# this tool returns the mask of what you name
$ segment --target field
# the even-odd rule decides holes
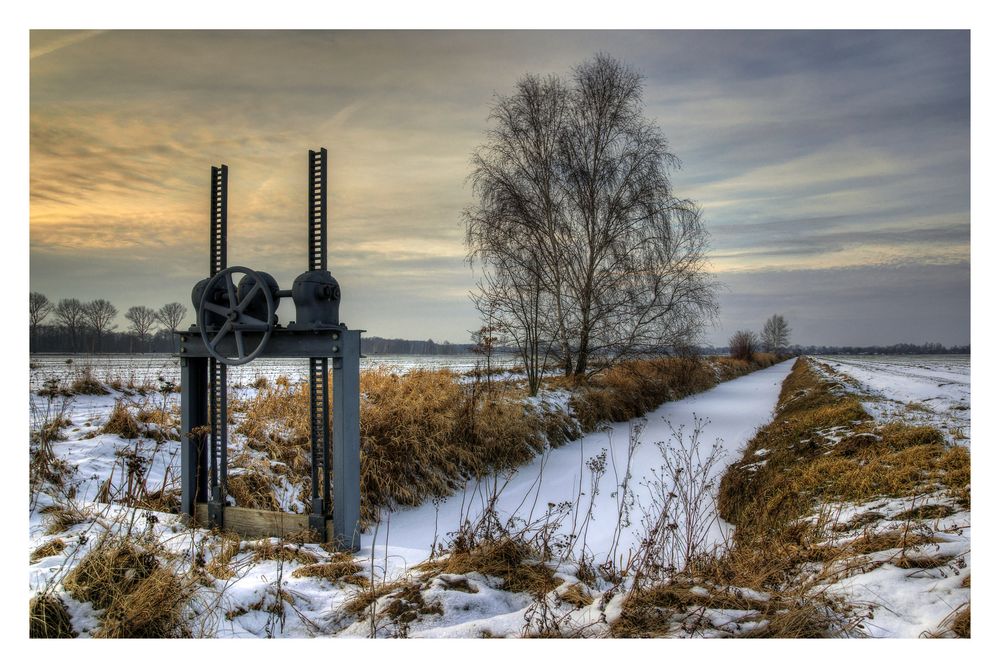
[[[167,511],[176,503],[177,395],[164,361],[83,370],[47,359],[31,373],[61,375],[61,388],[92,384],[108,394],[48,393],[42,377],[32,393],[33,454],[44,453],[52,463],[33,490],[30,508],[30,589],[48,633],[89,636],[186,635],[215,637],[392,636],[473,637],[655,635],[722,637],[752,635],[867,635],[912,636],[935,631],[944,617],[967,608],[970,565],[967,509],[904,525],[915,534],[932,536],[936,555],[902,551],[916,566],[899,562],[899,549],[872,558],[872,568],[819,585],[796,580],[795,588],[732,573],[742,525],[719,519],[714,495],[719,477],[752,459],[758,469],[767,462],[755,440],[769,422],[792,365],[791,360],[652,408],[641,419],[597,422],[596,429],[550,445],[512,467],[466,476],[465,483],[410,506],[390,502],[367,524],[359,554],[343,554],[301,539],[253,541],[188,527]],[[949,374],[962,387],[960,359],[938,369],[932,360],[857,361],[838,358],[818,360],[811,367],[868,406],[906,406],[917,401],[955,411],[955,401],[931,401],[924,388]],[[919,508],[956,506],[946,495],[926,493],[898,499],[876,498],[836,504],[837,522],[879,515],[839,542],[898,531],[900,514],[921,518]],[[232,474],[266,474],[271,497],[284,510],[301,511],[299,480],[270,454],[255,451],[252,438],[233,427]],[[264,374],[258,369],[237,380],[231,395],[238,424],[267,395],[294,402],[295,383],[276,380],[295,370],[275,365]],[[604,390],[553,386],[528,405],[541,416],[573,415],[573,405],[593,410],[612,388],[636,383],[618,377]],[[787,609],[803,602],[826,613],[807,616],[809,625],[787,623]],[[437,391],[451,382],[447,371],[419,371],[412,377]],[[912,383],[914,396],[901,394],[891,374],[937,379]],[[879,429],[896,415],[885,408],[866,429]],[[948,412],[918,411],[938,426],[948,420]],[[111,582],[122,590],[114,601],[97,593]],[[719,381],[734,377],[727,364],[714,366]],[[834,507],[828,504],[811,508],[813,523]]]
[[[952,442],[968,446],[971,417],[971,390],[970,381],[971,357],[967,355],[921,356],[834,356],[817,358],[845,377],[849,385],[857,390],[867,411],[882,421],[899,420],[910,423],[933,425],[940,429]]]

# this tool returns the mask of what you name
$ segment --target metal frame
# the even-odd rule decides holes
[[[311,501],[308,525],[322,541],[333,540],[341,549],[360,549],[360,388],[360,330],[350,330],[343,324],[312,328],[275,326],[260,358],[309,358],[310,409]],[[182,511],[193,518],[203,514],[211,527],[227,528],[228,416],[225,364],[211,355],[196,325],[187,330],[177,332],[177,351],[181,366],[181,433]],[[323,148],[309,152],[307,216],[308,242],[307,264],[310,271],[327,269],[327,150]],[[228,166],[222,165],[211,170],[210,235],[210,278],[227,269],[227,221]],[[235,341],[225,340],[216,344],[216,349],[228,358],[237,352]],[[263,333],[244,332],[245,343],[253,349],[261,340]],[[331,417],[330,378],[332,374],[333,400]],[[200,504],[207,504],[207,513],[199,510]]]

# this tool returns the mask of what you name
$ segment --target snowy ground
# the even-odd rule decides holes
[[[896,547],[867,555],[852,566],[847,577],[838,578],[827,591],[868,610],[861,625],[866,635],[877,637],[914,638],[941,632],[943,623],[969,603],[971,592],[971,512],[957,508],[954,501],[939,493],[906,499],[879,499],[863,504],[847,504],[824,512],[836,514],[835,522],[845,526],[862,517],[854,530],[840,532],[836,542],[841,543],[881,533],[895,532],[920,536],[920,545],[907,550]],[[970,362],[968,356],[942,356],[814,357],[834,370],[833,374],[817,366],[820,372],[842,383],[847,390],[859,394],[864,407],[879,424],[894,421],[935,426],[958,447],[970,447]],[[925,518],[915,522],[913,514],[923,514]]]
[[[180,382],[179,358],[166,354],[130,355],[75,355],[37,354],[30,357],[30,388],[35,391],[41,389],[45,381],[51,378],[66,380],[90,367],[101,380],[138,384],[149,383],[155,386],[163,379],[176,383]],[[468,355],[403,355],[374,354],[363,357],[361,364],[362,369],[385,367],[397,372],[405,372],[412,369],[433,369],[448,368],[460,374],[484,365],[482,356]],[[308,378],[308,361],[301,359],[260,359],[245,365],[229,367],[229,382],[234,385],[248,385],[260,376],[273,382],[278,376],[285,376],[293,382]],[[497,355],[493,363],[497,369],[517,365],[516,358],[508,355]]]
[[[515,515],[526,522],[563,512],[561,531],[577,536],[567,550],[600,563],[608,559],[622,561],[636,549],[644,512],[664,489],[655,482],[663,474],[664,448],[670,447],[675,428],[689,446],[696,426],[699,430],[697,454],[710,464],[704,475],[720,475],[759,426],[769,421],[783,380],[793,364],[789,361],[723,384],[704,393],[663,405],[646,416],[645,425],[620,423],[544,454],[507,477],[491,482],[502,487],[496,506],[501,519]],[[58,554],[42,558],[28,568],[31,591],[38,591],[59,579],[83,557],[103,532],[120,532],[125,525],[134,525],[178,554],[192,554],[218,543],[207,531],[186,529],[176,517],[91,502],[100,484],[111,476],[115,485],[126,484],[126,472],[118,460],[131,449],[149,460],[151,481],[175,468],[178,455],[177,441],[133,440],[100,433],[118,393],[102,397],[73,397],[66,413],[71,423],[64,430],[69,437],[55,446],[56,454],[77,468],[72,478],[80,488],[76,501],[91,519],[49,534],[49,520],[40,511],[50,500],[39,497],[30,514],[30,546],[33,550],[57,536],[70,546]],[[377,628],[342,613],[343,605],[361,591],[357,585],[292,575],[298,564],[255,559],[253,553],[259,542],[244,541],[232,562],[236,576],[201,589],[193,604],[195,633],[217,637],[342,635],[350,636],[393,635],[399,628]],[[389,515],[362,538],[362,551],[355,556],[356,565],[377,584],[408,576],[408,569],[429,557],[433,543],[445,543],[464,519],[474,520],[482,510],[488,482],[471,483],[462,494]],[[539,604],[529,594],[504,591],[495,578],[471,572],[457,581],[442,574],[425,584],[424,601],[440,613],[423,615],[406,629],[408,636],[521,636]],[[573,588],[594,601],[586,606],[563,605],[581,627],[603,617],[611,617],[620,601],[602,602],[599,592],[578,581],[574,565],[558,567],[556,577],[562,582],[551,596],[553,605],[560,606],[560,598]],[[98,625],[98,611],[65,595],[76,629],[84,636]],[[51,413],[56,407],[33,393],[35,419]],[[717,524],[705,528],[709,542],[723,538],[727,528]],[[303,549],[323,562],[331,557],[319,545],[306,545]],[[153,404],[176,401],[176,395],[153,394],[141,400]]]
[[[901,420],[913,424],[927,424],[937,427],[953,442],[968,446],[971,420],[971,398],[970,383],[971,357],[967,355],[917,356],[834,356],[814,358],[848,377],[848,384],[861,394],[865,410],[879,421]]]

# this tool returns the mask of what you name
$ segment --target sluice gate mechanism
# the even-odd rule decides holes
[[[321,542],[332,541],[342,549],[359,549],[360,451],[359,400],[360,330],[350,330],[338,319],[342,291],[327,267],[327,150],[309,151],[307,211],[307,270],[294,279],[291,289],[283,290],[269,273],[227,264],[228,167],[224,165],[211,169],[210,232],[210,273],[191,290],[197,322],[188,329],[176,332],[177,350],[181,366],[182,510],[201,525],[232,531],[248,536],[283,535],[309,530]],[[227,367],[267,358],[307,358],[310,408],[311,504],[308,515],[237,507],[227,502],[228,452]],[[282,298],[291,298],[295,307],[295,320],[285,325],[278,323],[277,310]]]

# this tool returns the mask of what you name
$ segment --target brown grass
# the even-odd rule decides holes
[[[360,574],[362,567],[356,563],[351,555],[343,553],[335,553],[330,562],[310,564],[300,567],[292,572],[292,577],[300,578],[307,577],[323,578],[335,582]]]
[[[62,533],[77,524],[87,521],[88,517],[79,509],[71,506],[54,505],[48,506],[40,510],[41,513],[46,515],[46,519],[48,524],[47,533],[52,534]]]
[[[313,554],[305,550],[300,546],[277,540],[264,539],[256,542],[253,546],[253,557],[256,562],[273,560],[290,561],[295,561],[305,564],[317,564],[318,558]]]
[[[561,582],[555,578],[552,570],[538,561],[532,549],[524,542],[511,537],[504,536],[499,539],[483,541],[469,550],[455,550],[441,559],[420,564],[417,568],[433,576],[444,574],[466,574],[472,572],[502,578],[501,589],[514,592],[527,592],[536,595],[543,595],[556,588]]]
[[[576,393],[569,404],[585,430],[592,430],[603,421],[617,422],[630,420],[645,414],[667,401],[675,400],[710,389],[720,382],[732,379],[774,364],[780,359],[772,354],[757,354],[752,361],[737,360],[730,358],[704,358],[692,356],[625,361],[602,371]]]
[[[219,549],[217,553],[213,555],[212,559],[206,567],[206,571],[212,576],[221,580],[228,580],[234,576],[235,572],[230,566],[232,559],[239,553],[242,542],[240,537],[234,533],[228,533],[223,535]]]
[[[462,383],[460,377],[447,370],[415,370],[402,376],[384,368],[364,372],[361,377],[361,460],[362,522],[366,525],[378,520],[378,509],[417,505],[431,498],[450,495],[468,478],[519,466],[531,460],[547,444],[556,447],[580,435],[580,425],[589,430],[602,420],[626,420],[642,414],[668,400],[710,388],[721,378],[739,375],[773,362],[773,356],[742,365],[737,371],[693,356],[628,362],[604,370],[590,387],[581,388],[571,403],[575,416],[561,410],[526,403],[523,391],[504,383],[494,383],[490,392],[480,383]],[[255,467],[250,457],[243,463],[249,470],[230,476],[229,489],[240,506],[276,510],[279,504],[272,491],[274,475],[281,474],[307,491],[310,472],[308,386],[280,378],[273,384],[263,384],[256,396],[239,403],[234,409],[244,413],[236,432],[245,435],[248,450],[262,453],[269,462],[283,462],[281,469]]]
[[[559,593],[558,596],[561,600],[577,608],[583,608],[593,603],[594,598],[585,592],[583,586],[578,583],[574,583]]]
[[[762,537],[774,534],[793,520],[807,514],[819,504],[848,501],[859,502],[881,497],[906,498],[944,489],[963,506],[968,508],[970,464],[967,449],[948,446],[938,429],[894,423],[876,427],[855,396],[837,392],[835,386],[816,375],[803,358],[797,362],[782,388],[775,420],[761,429],[747,445],[742,461],[729,468],[721,482],[719,504],[721,517],[737,525],[737,535]],[[838,443],[830,442],[819,431],[838,426],[846,429]],[[767,452],[761,458],[754,454],[761,449]]]
[[[34,550],[30,555],[30,562],[35,563],[40,560],[60,553],[65,549],[66,545],[64,541],[58,538],[56,538],[46,542]]]
[[[141,435],[142,431],[140,427],[139,423],[129,410],[124,401],[116,401],[112,411],[103,427],[101,428],[100,433],[109,434],[115,434],[127,439],[134,439]]]
[[[815,583],[829,581],[888,562],[907,569],[939,568],[952,558],[923,554],[913,548],[938,542],[919,522],[946,516],[969,504],[969,460],[966,448],[948,446],[937,429],[900,424],[875,425],[855,396],[816,374],[805,359],[800,359],[784,382],[774,420],[760,430],[747,445],[742,460],[729,468],[722,480],[718,504],[722,517],[735,525],[734,542],[720,554],[696,559],[683,574],[666,585],[638,590],[627,601],[621,621],[612,628],[614,635],[641,636],[704,632],[697,610],[720,608],[749,611],[746,620],[767,623],[741,635],[749,637],[829,637],[852,633],[852,613],[838,614],[838,602],[828,598]],[[931,492],[944,492],[955,504],[924,504],[891,518],[907,524],[892,530],[865,530],[886,516],[871,510],[842,523],[824,509],[886,497],[918,499]],[[714,582],[769,593],[769,601],[743,601],[713,587]],[[830,541],[837,533],[865,529],[861,535],[843,543]],[[707,598],[690,593],[691,582],[697,582],[711,593]],[[811,579],[797,580],[801,565],[811,563]],[[943,632],[958,636],[963,631],[961,618],[958,630]],[[870,555],[886,551],[889,555],[874,560]],[[820,521],[810,519],[818,510]]]
[[[76,376],[69,387],[69,393],[79,395],[105,395],[109,394],[107,389],[96,377],[90,367],[84,367]]]
[[[78,635],[73,629],[68,609],[63,601],[58,595],[46,593],[39,593],[32,597],[29,603],[29,638],[72,638]]]
[[[239,472],[230,474],[227,478],[227,492],[233,496],[237,505],[241,507],[277,511],[281,509],[273,487],[272,480],[268,473],[257,465]]]
[[[149,548],[127,539],[109,537],[96,545],[67,575],[63,582],[65,590],[79,600],[91,602],[95,608],[104,610],[101,626],[95,633],[95,637],[130,637],[149,638],[178,637],[188,635],[181,614],[181,606],[191,595],[191,586],[166,567],[161,566],[155,553]]]

